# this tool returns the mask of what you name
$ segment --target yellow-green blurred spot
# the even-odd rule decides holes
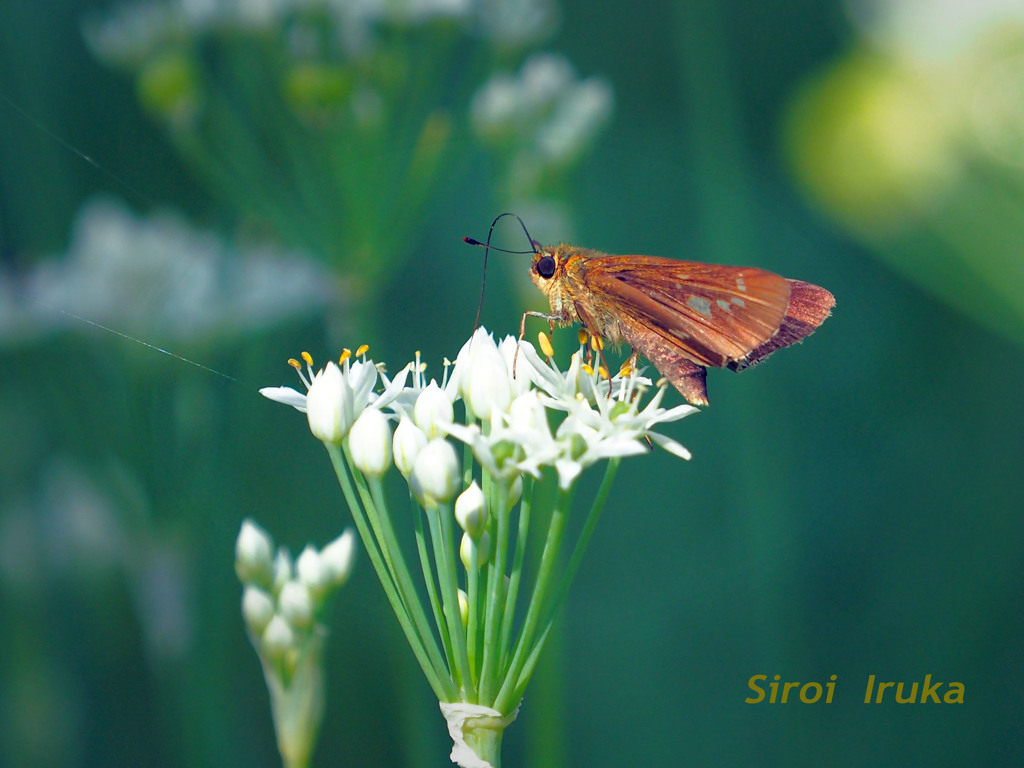
[[[929,84],[907,67],[873,52],[859,51],[846,56],[805,84],[790,105],[785,136],[790,163],[805,192],[831,215],[851,227],[869,233],[897,229],[949,187],[955,175],[954,139],[958,126],[929,90]]]
[[[193,57],[184,51],[175,50],[166,52],[148,61],[138,73],[136,85],[139,100],[145,109],[159,118],[180,124],[193,118],[199,109],[199,72]]]

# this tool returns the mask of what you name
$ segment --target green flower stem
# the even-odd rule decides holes
[[[499,663],[500,669],[507,669],[512,629],[514,624],[513,620],[527,547],[530,516],[534,483],[533,479],[528,476],[523,476],[523,494],[520,502],[518,531],[515,544],[515,550],[506,597],[504,615],[506,619],[503,624],[499,646],[502,652],[502,657]]]
[[[442,592],[442,599],[446,604],[446,611],[451,617],[450,621],[454,631],[456,666],[466,701],[476,701],[477,688],[473,681],[474,676],[470,670],[465,629],[462,624],[458,598],[458,581],[457,566],[459,559],[457,544],[453,556],[450,542],[458,542],[458,538],[454,533],[455,521],[452,505],[446,504],[438,508],[441,514],[440,521],[442,535],[441,546],[445,554],[446,578],[444,584],[450,589]]]
[[[344,458],[353,480],[375,540],[379,548],[391,582],[396,588],[399,596],[405,605],[405,596],[397,574],[392,554],[393,550],[385,533],[382,529],[382,517],[363,476],[354,466],[346,439],[342,444]]]
[[[596,495],[589,514],[564,573],[562,581],[549,608],[542,632],[521,671],[511,701],[520,701],[537,662],[541,650],[558,616],[571,584],[582,560],[583,554],[596,527],[611,489],[621,458],[609,458],[604,477]]]
[[[532,650],[533,638],[539,624],[560,549],[566,522],[571,506],[573,489],[565,490],[560,488],[552,513],[533,592],[511,662],[505,679],[493,705],[498,711],[507,712],[520,700],[513,697],[525,663]]]
[[[478,547],[473,547],[470,556],[470,566],[467,573],[467,599],[468,607],[466,628],[468,660],[473,683],[478,689],[482,682],[478,667],[479,635],[478,629],[479,617],[480,584],[479,573],[480,566]]]
[[[496,505],[496,540],[493,547],[494,564],[490,571],[484,634],[483,668],[481,674],[481,697],[484,702],[490,701],[497,686],[497,677],[498,663],[502,654],[498,641],[502,634],[502,621],[506,618],[503,610],[505,603],[505,579],[509,529],[510,508],[508,503],[510,490],[508,486],[493,482],[494,494]]]
[[[391,552],[397,579],[397,588],[426,651],[430,654],[436,669],[440,670],[446,668],[446,661],[442,659],[438,649],[426,614],[395,534],[384,496],[384,490],[379,477],[372,477],[370,481],[370,488],[377,512],[375,516],[379,516],[378,526],[383,537],[380,541],[385,553]]]
[[[440,639],[448,670],[454,668],[453,648],[448,626],[444,618],[432,567],[430,555],[427,548],[426,533],[423,527],[424,512],[410,492],[410,506],[413,514],[415,539],[423,576],[437,631]]]
[[[444,535],[450,527],[447,517],[451,517],[451,510],[446,506],[435,505],[427,508],[426,512],[433,548],[435,572],[439,581],[443,618],[447,624],[448,632],[453,642],[452,656],[455,663],[450,668],[456,687],[460,690],[455,699],[443,699],[449,701],[463,700],[471,681],[468,668],[468,654],[465,645],[465,636],[461,626],[461,616],[458,608],[457,579],[454,563],[450,556],[448,544],[450,537]]]
[[[360,504],[339,447],[331,444],[325,444],[337,477],[341,486],[355,523],[373,566],[411,647],[432,689],[439,700],[449,700],[457,693],[442,669],[435,666],[424,640],[416,632],[403,608],[403,603],[390,577],[368,523],[365,513]]]

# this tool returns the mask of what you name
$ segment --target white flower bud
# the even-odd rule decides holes
[[[310,592],[315,595],[321,592],[325,585],[326,577],[320,555],[314,546],[308,544],[300,554],[295,564],[295,570],[299,581],[307,587]]]
[[[460,588],[457,593],[461,620],[465,627],[468,623],[468,615],[469,611],[468,596],[466,592]]]
[[[460,380],[461,391],[467,405],[475,416],[483,420],[490,420],[493,411],[505,412],[512,401],[512,384],[509,370],[491,335],[476,335],[473,339],[473,345],[470,350],[468,361],[468,371],[463,371]]]
[[[272,597],[262,589],[252,586],[247,586],[243,592],[242,605],[242,611],[243,617],[250,632],[257,637],[261,635],[271,620],[274,614],[274,605]]]
[[[426,445],[428,440],[424,432],[418,428],[414,422],[403,415],[394,433],[393,452],[396,466],[405,478],[409,479],[413,469],[417,455]]]
[[[546,433],[548,429],[547,414],[536,390],[531,390],[515,398],[509,406],[509,427],[516,430],[531,431],[539,429]]]
[[[425,505],[442,503],[450,500],[457,489],[461,480],[459,462],[453,446],[442,438],[436,438],[428,443],[418,454],[410,480],[410,488],[420,503]]]
[[[523,480],[521,475],[517,475],[513,481],[509,490],[509,508],[513,507],[518,503],[522,496],[523,492]]]
[[[367,408],[356,420],[349,433],[349,448],[353,462],[360,471],[369,476],[381,476],[390,466],[392,455],[392,436],[387,417],[377,408]]]
[[[308,420],[312,434],[324,443],[339,444],[351,428],[354,416],[353,392],[347,384],[341,371],[335,363],[329,362],[325,368],[314,377],[306,397],[306,408]]]
[[[273,543],[267,532],[248,518],[242,524],[236,542],[236,573],[243,584],[253,583],[268,587],[273,577]]]
[[[480,566],[489,561],[492,553],[491,539],[490,534],[485,531],[479,538],[475,540],[467,533],[463,535],[460,546],[460,558],[464,566],[468,569],[472,567],[472,562],[471,558],[474,547],[477,549],[477,565]]]
[[[478,484],[474,480],[469,487],[457,497],[454,507],[455,518],[462,529],[473,538],[478,538],[485,530],[488,520],[484,496]]]
[[[313,613],[313,606],[309,590],[304,584],[298,581],[289,581],[282,588],[278,598],[278,605],[280,614],[293,627],[297,629],[304,629],[312,625]]]
[[[443,437],[448,433],[442,425],[451,423],[454,418],[454,413],[452,403],[436,383],[432,381],[418,396],[414,408],[413,416],[416,424],[429,438]]]
[[[271,659],[280,659],[284,657],[294,643],[295,638],[294,631],[287,621],[280,615],[275,615],[268,624],[262,635],[262,648]]]
[[[287,548],[282,546],[278,550],[274,561],[272,591],[277,596],[285,584],[294,577],[294,564],[290,553]]]
[[[348,528],[338,537],[326,545],[320,554],[320,562],[324,572],[325,582],[335,587],[339,587],[346,582],[352,570],[355,557],[355,534],[353,528]]]

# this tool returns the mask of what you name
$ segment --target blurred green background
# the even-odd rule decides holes
[[[528,46],[443,21],[380,36],[388,55],[359,71],[303,70],[283,86],[269,32],[194,42],[181,32],[156,67],[101,64],[82,38],[82,22],[110,6],[76,0],[0,5],[0,360],[0,763],[13,766],[205,766],[278,764],[264,683],[240,619],[232,548],[242,517],[253,516],[293,550],[332,539],[349,521],[324,453],[295,414],[257,396],[258,386],[294,383],[283,361],[305,348],[321,360],[364,342],[395,370],[421,349],[435,376],[472,331],[482,254],[459,243],[463,234],[483,238],[494,214],[517,209],[540,242],[568,239],[602,250],[761,266],[828,287],[838,299],[834,316],[809,340],[749,374],[709,373],[712,407],[670,429],[695,455],[686,465],[661,452],[626,462],[572,591],[562,625],[505,740],[505,765],[1019,765],[1024,761],[1022,476],[1024,351],[1024,5],[931,3],[739,2],[563,3]],[[338,598],[327,655],[329,701],[315,765],[447,766],[450,744],[442,720],[365,560]],[[463,117],[473,91],[493,71],[517,72],[531,50],[563,53],[580,78],[603,77],[615,102],[576,158],[531,174],[515,135],[476,139]],[[520,258],[493,256],[482,322],[498,334],[515,333],[524,308],[541,308]],[[962,681],[964,704],[862,703],[869,674],[881,681]],[[359,93],[360,76],[381,86],[365,114],[392,116],[386,136],[372,124],[365,144],[331,142],[335,103]],[[253,243],[269,243],[281,265],[301,248],[314,277],[290,284],[271,270],[254,304],[222,297],[253,271]],[[838,677],[833,704],[745,704],[750,676],[806,682]],[[87,242],[102,227],[146,236],[119,244],[123,263],[93,266]],[[61,313],[69,311],[226,374],[214,374]],[[219,255],[212,268],[180,256],[205,250]],[[503,244],[523,247],[511,225]],[[231,92],[233,66],[244,88]]]

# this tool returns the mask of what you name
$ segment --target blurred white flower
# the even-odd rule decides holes
[[[922,62],[934,62],[954,59],[985,36],[994,31],[1024,24],[1024,5],[1016,0],[890,0],[847,0],[846,5],[851,18],[864,34],[886,49],[896,51]]]
[[[66,254],[39,262],[18,280],[0,274],[0,339],[10,342],[35,340],[61,329],[88,331],[93,322],[148,341],[170,338],[175,341],[233,335],[273,325],[287,318],[315,313],[337,299],[336,285],[325,269],[296,251],[277,250],[266,246],[237,247],[211,232],[194,229],[176,214],[165,211],[138,217],[121,203],[103,197],[87,202],[78,214]]]
[[[496,74],[476,92],[471,105],[471,117],[474,129],[485,144],[506,150],[514,155],[509,182],[512,194],[530,198],[546,172],[572,165],[593,143],[598,133],[611,117],[614,96],[608,82],[596,76],[580,81],[565,56],[553,54],[533,54],[523,65],[518,75],[503,73]]]

